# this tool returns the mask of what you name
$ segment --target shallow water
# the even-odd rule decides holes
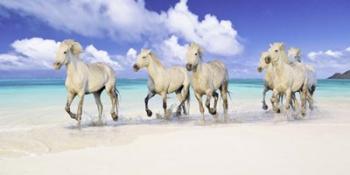
[[[13,79],[9,80],[3,79],[0,82],[0,130],[3,126],[12,127],[16,127],[22,125],[29,126],[33,125],[61,123],[67,121],[71,121],[63,111],[66,99],[66,92],[63,79]],[[263,81],[256,79],[248,79],[244,80],[238,79],[230,80],[229,89],[231,93],[230,112],[236,112],[249,113],[260,109],[261,101],[261,95],[263,87]],[[144,98],[147,93],[147,80],[139,79],[122,79],[117,81],[117,87],[120,93],[120,115],[125,118],[145,118],[144,107]],[[316,104],[321,101],[337,103],[349,102],[350,92],[350,80],[319,80],[317,89],[315,95]],[[95,104],[92,95],[88,95],[85,101],[84,108],[84,118],[96,118],[97,112]],[[161,98],[156,96],[150,100],[150,108],[157,113],[162,113],[161,102]],[[105,93],[103,93],[104,114],[107,119],[109,119],[110,102]],[[198,114],[198,106],[194,99],[192,91],[191,102],[191,114]],[[169,95],[169,106],[174,107],[177,103],[174,95]],[[76,108],[77,99],[72,106],[73,112]],[[269,93],[266,100],[268,100],[271,93]]]

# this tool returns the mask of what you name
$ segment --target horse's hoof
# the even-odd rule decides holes
[[[72,114],[69,114],[71,118],[77,120],[76,114],[70,113]]]
[[[117,121],[118,119],[118,115],[114,112],[110,114],[112,115],[111,116],[114,121]]]
[[[181,116],[181,112],[179,111],[176,112],[176,117],[177,117]]]
[[[263,110],[267,110],[268,108],[268,106],[267,105],[263,105],[262,109],[263,107]]]
[[[214,108],[210,108],[209,112],[211,113],[209,114],[216,115],[216,110]]]
[[[146,111],[148,117],[151,117],[152,115],[152,111],[148,109]]]
[[[282,110],[278,109],[277,108],[276,113],[280,113],[281,111]]]

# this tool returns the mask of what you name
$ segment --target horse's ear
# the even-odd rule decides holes
[[[269,43],[269,46],[272,47],[272,43]]]
[[[148,50],[147,51],[147,55],[151,55],[152,51],[150,49]]]
[[[279,46],[280,49],[284,49],[284,43],[282,41],[280,44],[280,48]]]
[[[79,55],[82,51],[82,47],[79,42],[74,41],[72,44],[71,48],[71,52],[75,55]]]

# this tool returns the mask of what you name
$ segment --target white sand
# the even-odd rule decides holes
[[[78,130],[73,127],[73,122],[66,118],[70,122],[49,125],[47,124],[34,127],[0,131],[0,175],[23,174],[33,175],[44,174],[162,174],[283,174],[303,174],[312,175],[329,174],[346,175],[350,173],[350,124],[349,101],[341,103],[323,101],[319,104],[318,109],[303,120],[291,121],[275,121],[271,112],[264,113],[260,108],[260,104],[248,105],[250,103],[232,104],[237,106],[230,112],[234,120],[226,124],[215,124],[210,119],[204,127],[197,124],[198,115],[186,120],[176,120],[171,121],[136,119],[123,119],[118,123],[113,123],[108,117],[107,126],[101,127],[85,126],[82,130]]]

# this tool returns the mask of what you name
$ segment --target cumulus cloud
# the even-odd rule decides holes
[[[110,0],[88,1],[84,0],[64,1],[55,0],[51,1],[34,0],[28,1],[21,1],[15,0],[13,1],[0,1],[0,6],[28,15],[36,17],[56,29],[68,32],[73,32],[84,36],[93,37],[108,37],[120,42],[129,41],[127,42],[138,43],[147,42],[156,49],[163,50],[162,47],[178,49],[178,47],[164,46],[160,44],[170,44],[167,42],[174,42],[176,38],[188,42],[197,42],[209,53],[216,55],[229,56],[237,55],[244,49],[238,38],[238,34],[229,20],[220,20],[214,15],[206,14],[203,20],[199,20],[198,16],[189,10],[186,0],[181,0],[168,10],[160,13],[146,9],[144,0],[137,1],[133,0]]]
[[[170,31],[182,37],[187,41],[191,42],[192,41],[199,43],[203,47],[209,52],[213,54],[223,55],[225,56],[236,55],[242,51],[243,47],[238,41],[237,37],[238,37],[237,31],[232,27],[232,23],[227,20],[223,20],[219,21],[216,16],[207,14],[202,21],[199,21],[198,16],[191,12],[188,8],[187,4],[187,0],[182,0],[176,4],[174,8],[169,9],[167,13],[168,15],[168,19],[166,23]]]
[[[327,56],[325,57],[339,58],[343,56],[343,55],[342,51],[338,51],[329,50],[325,51],[321,51],[313,52],[308,53],[308,57],[313,60],[314,60],[320,57],[324,57]],[[346,51],[345,49],[344,51]]]
[[[0,54],[0,70],[13,70],[44,69],[52,69],[52,64],[54,60],[57,48],[58,48],[60,43],[54,40],[39,38],[31,38],[27,39],[18,40],[14,41],[11,45],[12,49],[14,49],[9,52]],[[124,68],[123,63],[132,61],[135,58],[136,52],[134,49],[130,48],[126,55],[110,55],[107,51],[99,50],[92,45],[88,45],[81,54],[81,58],[85,61],[89,63],[102,62],[106,63],[110,65],[116,70],[123,70]]]
[[[184,63],[185,61],[185,56],[186,50],[188,45],[186,44],[183,45],[179,44],[178,37],[177,37],[173,35],[169,38],[164,40],[160,46],[159,51],[161,57],[166,58],[167,62],[167,63],[171,64]]]
[[[342,50],[332,50],[318,51],[314,51],[310,52],[307,54],[308,60],[304,60],[307,62],[315,66],[319,73],[324,74],[320,76],[326,77],[336,72],[342,72],[348,70],[350,67],[350,47],[347,48]]]

